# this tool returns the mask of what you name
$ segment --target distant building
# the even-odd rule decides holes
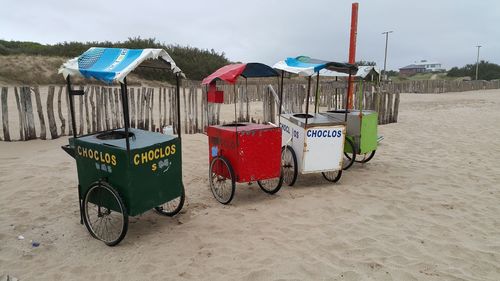
[[[399,69],[400,74],[403,75],[413,75],[418,73],[435,72],[441,72],[446,70],[442,68],[441,63],[435,62],[430,62],[426,60],[421,60],[420,62],[416,62],[413,64],[404,67]]]

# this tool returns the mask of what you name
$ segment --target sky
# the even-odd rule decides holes
[[[31,41],[50,44],[67,41],[123,41],[130,37],[154,38],[163,43],[184,45],[223,52],[232,61],[274,63],[287,57],[302,55],[328,60],[346,62],[348,58],[351,8],[352,1],[334,0],[261,0],[245,1],[215,0],[211,1],[197,0],[167,1],[153,0],[132,1],[98,0],[43,0],[0,0],[0,39],[8,40]],[[387,69],[393,70],[423,59],[440,62],[446,69],[476,62],[477,45],[481,45],[480,59],[500,64],[500,0],[479,0],[473,1],[423,0],[413,1],[393,0],[365,1],[359,0],[359,10],[356,59],[376,62],[383,69],[385,41],[384,31],[395,31],[389,35],[387,62]]]

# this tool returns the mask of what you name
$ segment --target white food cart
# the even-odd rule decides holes
[[[306,113],[284,113],[280,114],[279,122],[282,129],[282,154],[283,182],[291,187],[295,183],[298,173],[304,174],[311,173],[321,173],[326,180],[336,182],[341,178],[344,158],[344,150],[346,132],[345,119],[323,113],[318,113],[317,104],[314,113],[309,113],[309,100],[311,88],[311,76],[318,75],[321,68],[350,74],[356,72],[356,66],[349,64],[324,61],[302,56],[295,58],[288,58],[275,64],[274,68],[281,70],[282,74],[280,101],[283,96],[283,77],[286,72],[308,77],[308,87],[306,99]]]

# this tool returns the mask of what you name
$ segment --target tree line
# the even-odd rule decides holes
[[[34,42],[22,41],[12,41],[0,40],[0,55],[33,55],[50,56],[67,57],[69,58],[78,56],[87,50],[91,47],[107,47],[137,49],[150,48],[160,48],[165,49],[190,80],[200,80],[207,76],[217,69],[231,62],[226,57],[224,52],[217,52],[214,50],[202,49],[194,47],[162,43],[153,38],[148,38],[132,37],[125,41],[121,42],[114,42],[108,41],[100,42],[96,41],[92,42],[65,42],[54,44],[42,44]],[[135,72],[140,77],[147,80],[170,81],[174,80],[173,74],[151,69],[139,69]]]
[[[486,61],[482,60],[478,66],[478,80],[489,80],[500,79],[500,65]],[[476,70],[476,64],[468,64],[460,68],[456,67],[451,68],[448,72],[447,76],[454,77],[461,77],[468,76],[475,80]]]

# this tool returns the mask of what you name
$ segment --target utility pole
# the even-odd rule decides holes
[[[475,80],[478,80],[478,73],[479,61],[479,57],[480,49],[482,46],[480,45],[475,46],[477,47],[477,54],[476,69],[476,75]]]
[[[386,74],[386,66],[387,56],[388,40],[389,33],[393,33],[393,31],[388,31],[381,33],[386,35],[385,52],[384,61],[384,65],[383,74],[384,80],[387,80],[386,77],[384,77]]]

